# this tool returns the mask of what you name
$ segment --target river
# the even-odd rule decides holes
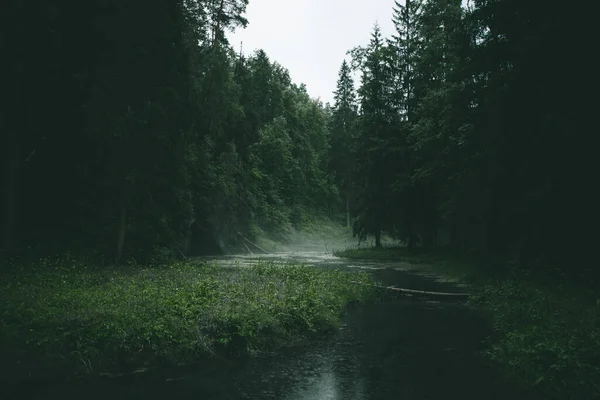
[[[219,400],[234,399],[341,400],[403,399],[407,400],[460,399],[531,399],[528,394],[501,382],[498,373],[486,365],[479,354],[490,329],[484,317],[477,311],[460,302],[418,300],[405,297],[398,298],[348,311],[344,326],[335,334],[275,352],[233,361],[212,361],[205,365],[168,373],[148,372],[117,378],[92,379],[30,388],[19,394],[18,398],[37,399],[164,399],[181,398]],[[264,258],[297,262],[323,268],[358,268],[369,270],[385,284],[421,290],[460,292],[467,290],[435,277],[408,271],[407,264],[341,260],[322,251],[313,249],[309,251],[292,251],[264,256],[255,255],[206,258],[224,267],[243,267]]]

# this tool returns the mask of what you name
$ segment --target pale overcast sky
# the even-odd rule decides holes
[[[247,29],[239,29],[234,33],[228,33],[228,40],[237,51],[242,41],[244,54],[249,55],[257,49],[263,49],[272,61],[276,61],[289,70],[292,79],[296,84],[305,83],[310,95],[323,101],[333,103],[333,92],[336,86],[337,75],[342,62],[346,57],[346,52],[355,46],[367,44],[375,22],[379,23],[384,37],[389,37],[394,29],[391,20],[395,0],[249,0],[246,16],[249,22]]]

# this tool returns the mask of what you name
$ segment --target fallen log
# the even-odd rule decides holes
[[[189,258],[180,250],[182,249],[177,248],[178,251],[184,260],[186,260]]]
[[[243,241],[242,242],[247,250],[250,254],[254,255],[254,254],[250,249],[247,244]]]
[[[458,293],[438,292],[417,290],[401,288],[391,286],[371,285],[367,285],[374,287],[389,290],[395,291],[401,293],[405,295],[412,296],[442,297],[451,298],[456,300],[460,299],[463,300],[467,300],[470,294],[466,293]],[[359,282],[355,281],[351,281],[351,283],[365,285],[364,283]]]
[[[237,232],[239,236],[247,242],[249,243],[258,249],[265,254],[269,254],[268,252],[245,237],[239,232]]]

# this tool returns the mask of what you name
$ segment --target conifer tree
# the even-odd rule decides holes
[[[386,63],[386,49],[379,26],[375,24],[370,42],[362,54],[363,59],[356,64],[361,65],[361,83],[358,93],[360,101],[360,124],[357,147],[357,156],[355,170],[356,188],[357,188],[355,204],[357,216],[353,226],[354,233],[363,239],[370,234],[374,235],[376,246],[381,247],[381,235],[383,231],[390,228],[387,213],[391,210],[388,206],[391,174],[391,170],[387,166],[390,160],[386,148],[394,117],[390,99],[389,90],[391,79]]]
[[[357,111],[356,96],[354,84],[351,74],[352,72],[348,63],[345,60],[340,68],[336,91],[334,93],[334,104],[330,123],[331,135],[330,166],[336,175],[336,180],[346,204],[346,223],[349,228],[351,222],[350,207],[350,198],[352,191],[352,173],[354,162],[357,127]]]

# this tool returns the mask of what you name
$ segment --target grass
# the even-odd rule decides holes
[[[353,259],[363,259],[407,262],[416,267],[452,277],[456,281],[469,284],[471,295],[470,300],[471,304],[488,311],[493,323],[494,331],[485,354],[490,361],[498,366],[509,378],[537,389],[546,398],[585,400],[600,398],[600,297],[596,292],[553,278],[538,276],[507,266],[502,275],[492,274],[490,270],[480,268],[472,258],[447,250],[432,252],[423,251],[411,252],[401,247],[351,249],[335,252],[337,256]]]
[[[44,259],[32,265],[12,267],[0,277],[0,366],[4,379],[19,379],[24,376],[47,379],[67,375],[106,372],[118,373],[151,366],[172,366],[193,363],[212,355],[239,355],[283,345],[312,333],[324,332],[338,327],[348,304],[366,301],[373,294],[368,286],[350,284],[350,280],[371,283],[368,274],[325,270],[302,266],[265,263],[245,268],[220,268],[195,262],[177,262],[154,268],[132,265],[118,269],[91,265],[68,258],[54,260]]]

